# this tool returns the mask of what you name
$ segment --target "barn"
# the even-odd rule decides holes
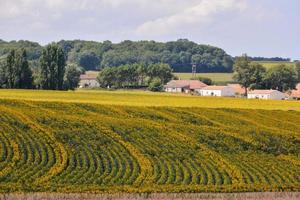
[[[202,88],[208,86],[202,82],[198,80],[173,80],[169,82],[164,86],[165,91],[167,92],[182,93],[186,93],[195,92],[201,89]]]
[[[79,88],[91,88],[100,87],[100,86],[97,80],[97,75],[95,74],[84,74],[80,76]]]
[[[235,91],[232,87],[226,86],[208,86],[199,90],[200,95],[203,96],[210,96],[227,97],[231,97],[235,96]]]
[[[248,99],[258,99],[275,100],[284,100],[286,97],[287,96],[283,93],[277,90],[253,90],[248,93]]]

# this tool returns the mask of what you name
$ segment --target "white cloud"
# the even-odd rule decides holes
[[[244,9],[246,5],[245,0],[199,0],[198,3],[180,11],[172,15],[161,18],[155,19],[144,23],[137,28],[136,33],[139,35],[163,35],[174,32],[179,31],[186,28],[192,28],[192,26],[201,26],[206,24],[210,22],[214,19],[215,15],[217,15],[223,12],[230,11],[240,11]]]
[[[0,39],[9,40],[27,39],[45,43],[62,39],[111,40],[115,42],[127,39],[138,40],[175,40],[179,38],[187,38],[199,42],[219,46],[229,50],[236,55],[246,51],[250,54],[257,52],[273,54],[278,57],[283,46],[289,46],[285,48],[290,51],[292,55],[299,55],[299,49],[297,45],[299,41],[299,26],[296,26],[300,16],[297,9],[300,5],[299,0],[284,1],[280,0],[165,0],[0,0]]]

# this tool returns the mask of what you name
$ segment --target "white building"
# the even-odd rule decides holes
[[[80,78],[79,88],[93,88],[100,87],[100,86],[97,80],[97,75],[95,74],[83,74],[85,75],[81,75]]]
[[[199,91],[199,92],[201,96],[210,96],[227,97],[231,97],[235,96],[235,91],[232,87],[226,86],[208,86],[203,88]]]
[[[201,89],[202,88],[208,86],[202,82],[198,80],[173,80],[169,82],[164,86],[166,92],[183,93],[187,93],[194,92]]]
[[[260,99],[277,100],[284,100],[286,97],[287,96],[283,93],[279,91],[275,90],[253,90],[248,93],[248,99]]]

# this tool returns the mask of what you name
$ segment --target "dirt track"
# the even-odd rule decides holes
[[[101,200],[145,200],[143,199],[152,200],[187,200],[185,199],[194,200],[202,200],[200,199],[207,200],[300,200],[300,191],[295,193],[249,193],[227,194],[148,194],[127,194],[119,195],[85,194],[45,194],[41,193],[29,194],[4,194],[0,195],[0,200]]]

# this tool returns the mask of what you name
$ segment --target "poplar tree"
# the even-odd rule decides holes
[[[6,59],[6,63],[2,64],[2,66],[0,70],[1,87],[7,88],[22,89],[28,89],[33,87],[33,81],[32,72],[29,66],[27,59],[27,54],[25,49],[21,49],[20,51],[16,51],[14,50],[10,51]]]
[[[44,89],[58,90],[62,90],[63,88],[65,69],[66,64],[65,57],[63,50],[57,45],[55,44],[51,44],[44,48],[40,61],[41,69],[40,75],[41,77],[41,88]]]
[[[18,80],[17,87],[20,88],[25,89],[29,89],[33,88],[33,79],[32,72],[29,66],[29,64],[27,58],[27,53],[25,49],[22,49],[17,55],[16,64],[16,68]]]

